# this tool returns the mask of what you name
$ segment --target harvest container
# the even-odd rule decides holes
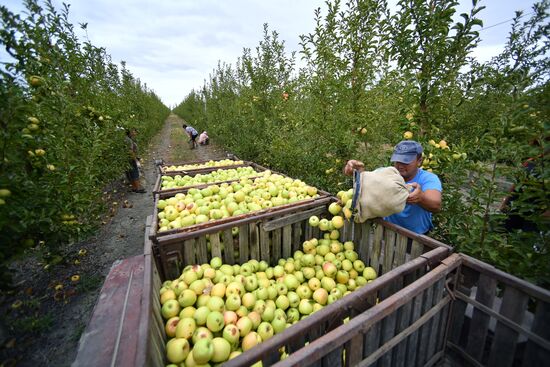
[[[235,179],[224,181],[213,182],[193,185],[182,187],[166,189],[162,189],[162,176],[171,176],[173,177],[177,175],[194,177],[198,174],[207,174],[216,171],[220,169],[224,170],[230,169],[234,169],[238,167],[252,167],[260,176],[260,173],[268,170],[264,167],[252,162],[245,162],[246,164],[242,166],[232,166],[221,168],[216,168],[209,171],[191,171],[186,174],[176,173],[178,172],[172,172],[160,173],[157,177],[153,190],[153,194],[156,195],[162,193],[166,195],[173,195],[179,192],[183,189],[187,190],[191,188],[201,188],[205,187],[209,185],[234,182],[240,179]],[[258,176],[251,176],[247,178],[253,179]]]
[[[374,267],[381,276],[353,293],[315,313],[232,361],[233,365],[248,366],[254,360],[262,359],[265,366],[276,362],[279,356],[278,351],[281,346],[286,346],[288,351],[299,350],[308,342],[341,325],[345,318],[352,317],[365,309],[374,305],[429,272],[432,267],[451,253],[451,247],[423,235],[419,235],[381,220],[377,220],[361,224],[348,222],[341,231],[341,241],[353,240],[360,258],[368,265]],[[243,263],[250,259],[265,260],[273,266],[279,258],[287,258],[300,248],[303,241],[315,237],[320,237],[319,229],[310,226],[308,220],[311,215],[323,215],[327,213],[327,203],[323,202],[309,208],[302,208],[296,212],[286,212],[276,217],[270,216],[256,216],[218,226],[164,236],[150,236],[154,259],[162,281],[179,277],[184,266],[191,264],[208,262],[213,256],[220,256],[226,264]],[[222,252],[219,245],[222,241],[239,249],[239,258],[234,258],[232,250]],[[238,236],[234,239],[230,229],[236,226],[240,229]],[[207,234],[211,244],[211,251],[207,251]]]
[[[185,263],[192,263],[195,259],[209,261],[205,253],[199,251],[196,257],[184,254],[184,242],[189,239],[202,236],[197,245],[201,250],[206,241],[205,235],[214,234],[211,239],[214,256],[221,256],[227,263],[234,264],[235,260],[232,251],[226,251],[222,255],[218,240],[222,234],[229,236],[233,227],[237,227],[242,234],[239,238],[240,244],[236,243],[236,249],[242,249],[242,253],[248,253],[248,241],[259,247],[259,242],[267,243],[258,237],[254,237],[257,231],[250,227],[249,222],[259,225],[265,221],[293,213],[300,212],[314,208],[323,208],[329,203],[336,199],[327,192],[318,189],[318,197],[255,211],[226,218],[206,222],[186,227],[158,232],[158,201],[174,195],[162,192],[155,197],[152,223],[150,235],[155,247],[166,249],[161,251],[162,258],[172,257],[166,260],[164,270],[174,267],[168,266],[167,262],[180,264],[177,271],[170,273],[174,275],[181,271],[183,258],[186,257]],[[258,251],[251,253],[259,260],[270,260],[268,251]],[[251,258],[241,256],[240,261],[244,262]],[[188,189],[181,189],[180,192],[186,193]],[[227,240],[229,249],[231,245]],[[290,242],[286,245],[290,248]],[[245,232],[249,235],[244,236]],[[253,246],[251,251],[255,250]]]
[[[550,291],[541,288],[498,270],[487,264],[462,254],[453,254],[432,271],[373,306],[355,302],[360,308],[354,312],[358,315],[345,324],[323,335],[274,366],[476,366],[548,366],[550,359]],[[249,365],[263,354],[268,355],[275,352],[277,346],[271,339],[248,352],[223,365],[228,367]],[[361,295],[352,293],[347,302],[351,303]]]
[[[216,160],[204,160],[190,161],[182,163],[167,163],[163,161],[158,165],[158,169],[160,174],[172,173],[179,174],[185,174],[201,172],[210,172],[210,171],[222,168],[232,168],[241,166],[245,166],[250,163],[236,158],[237,157],[229,157],[224,159]],[[210,166],[199,168],[193,168],[185,170],[173,170],[167,171],[168,167],[173,166],[181,166],[195,164],[206,164],[211,161],[218,162],[223,160],[229,160],[234,162],[223,165],[217,166]]]

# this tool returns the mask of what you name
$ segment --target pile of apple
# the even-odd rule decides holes
[[[322,238],[314,238],[304,241],[301,250],[297,251],[289,259],[280,259],[274,267],[263,261],[252,260],[240,265],[222,264],[221,258],[215,257],[207,264],[187,266],[178,279],[164,282],[160,292],[161,312],[165,322],[165,331],[169,340],[166,345],[166,357],[170,363],[188,366],[222,363],[250,349],[311,314],[334,302],[376,278],[377,274],[373,268],[365,266],[354,250],[354,244],[350,241],[343,243],[339,241],[339,232],[344,220],[342,216],[333,216],[329,221],[334,229],[324,233]],[[311,217],[310,221],[319,221],[317,217]],[[281,359],[287,355],[282,350]]]
[[[269,175],[270,171],[257,172],[253,167],[247,166],[241,167],[227,169],[221,169],[205,174],[198,174],[194,176],[186,175],[183,176],[179,175],[175,175],[174,177],[165,175],[161,177],[161,190],[171,189],[211,183],[223,181],[234,180],[244,178],[264,176]]]
[[[157,204],[158,212],[158,232],[186,227],[215,220],[231,217],[318,197],[317,188],[310,186],[298,179],[294,179],[277,174],[267,173],[266,175],[253,180],[244,178],[239,181],[230,183],[214,184],[201,189],[196,188],[188,189],[187,194],[179,193],[173,197],[159,200]]]
[[[245,163],[241,160],[235,160],[226,159],[217,161],[211,160],[204,163],[191,164],[181,165],[173,165],[164,167],[164,172],[179,171],[183,171],[199,169],[205,168],[225,166],[241,165]]]

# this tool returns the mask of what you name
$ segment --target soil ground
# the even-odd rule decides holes
[[[123,178],[114,183],[104,192],[104,199],[110,201],[112,209],[106,215],[102,227],[93,236],[82,242],[65,246],[63,253],[64,262],[45,271],[38,255],[40,250],[36,249],[26,257],[13,263],[11,267],[16,287],[13,291],[0,293],[0,367],[17,366],[70,366],[75,359],[80,337],[90,319],[104,280],[114,262],[143,253],[144,233],[146,217],[153,213],[153,200],[152,193],[157,175],[155,160],[162,159],[169,163],[226,158],[228,154],[213,143],[191,150],[181,127],[183,120],[175,115],[170,115],[161,130],[146,149],[141,148],[143,176],[142,183],[147,190],[146,194],[132,193]],[[79,281],[70,280],[73,275],[79,275]]]

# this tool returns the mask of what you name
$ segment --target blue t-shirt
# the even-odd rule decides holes
[[[423,234],[427,232],[433,227],[432,218],[432,213],[426,210],[417,204],[409,204],[407,203],[403,211],[384,218],[385,220],[408,229],[416,233]],[[427,190],[433,190],[442,191],[442,186],[438,176],[430,172],[424,170],[420,168],[414,178],[406,183],[409,184],[415,182],[421,185],[421,189],[423,192]]]

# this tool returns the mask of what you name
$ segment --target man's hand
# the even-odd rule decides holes
[[[406,202],[409,204],[416,204],[429,211],[429,212],[436,213],[440,211],[442,202],[441,196],[441,192],[432,189],[423,191],[421,185],[416,182],[411,183],[406,185],[413,189],[409,194]]]
[[[421,189],[421,185],[416,182],[414,182],[410,184],[407,185],[412,188],[412,191],[410,192],[406,202],[412,204],[417,204],[421,202],[423,193]]]
[[[365,170],[364,164],[361,162],[357,160],[349,160],[346,164],[344,168],[344,175],[350,176],[352,175],[354,170],[363,171]]]

